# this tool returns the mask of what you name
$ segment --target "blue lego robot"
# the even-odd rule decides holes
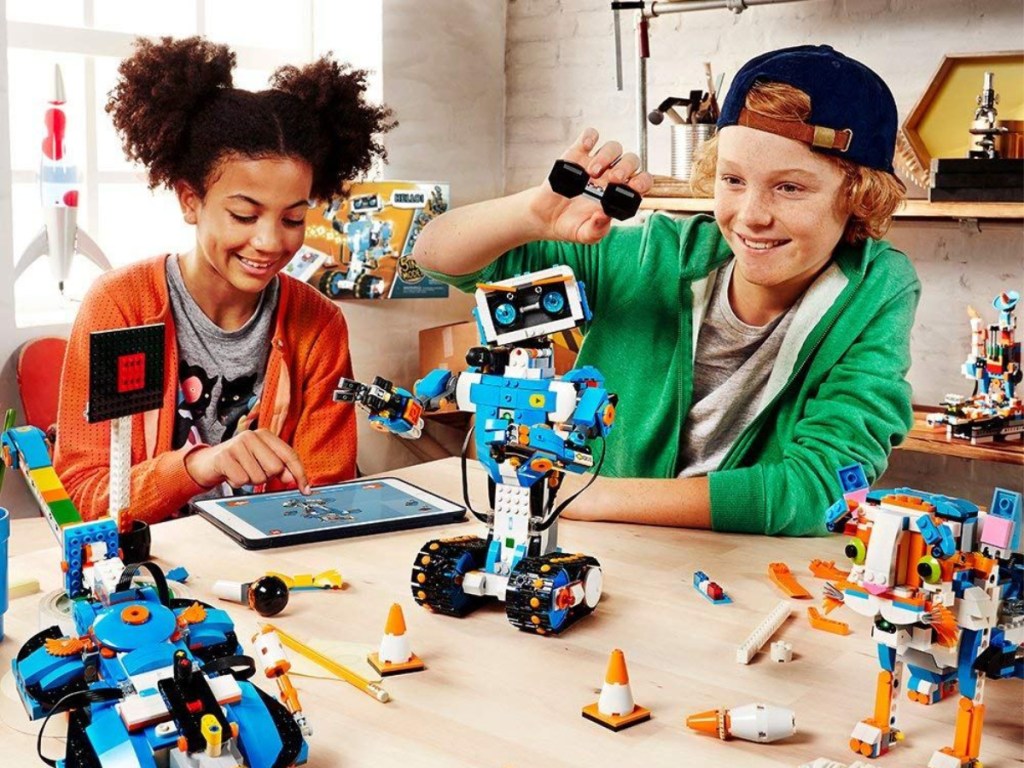
[[[291,685],[278,678],[283,705],[248,681],[257,668],[252,658],[244,655],[228,613],[204,603],[171,597],[163,572],[151,562],[125,566],[120,557],[118,528],[110,516],[84,522],[52,468],[43,433],[34,427],[16,427],[0,434],[5,462],[22,473],[61,545],[65,591],[72,604],[70,631],[53,625],[28,639],[12,662],[15,683],[30,720],[45,717],[39,736],[52,715],[68,712],[67,752],[62,760],[39,757],[47,765],[69,768],[280,768],[307,763],[309,730]],[[254,640],[265,668],[287,669],[280,644],[264,634]],[[149,571],[152,585],[137,586],[132,581],[139,570]]]
[[[557,518],[568,502],[554,506],[565,472],[582,473],[596,466],[589,441],[606,436],[614,424],[616,396],[606,391],[602,374],[589,365],[555,377],[552,334],[570,330],[590,320],[584,288],[569,267],[559,266],[493,284],[477,286],[475,313],[482,345],[467,352],[468,371],[457,373],[438,368],[416,383],[412,394],[379,377],[370,385],[342,378],[335,393],[335,401],[354,402],[369,413],[373,428],[411,438],[419,437],[422,411],[437,410],[443,401],[455,401],[460,410],[475,414],[474,436],[479,460],[487,470],[490,511],[483,513],[470,509],[487,527],[487,537],[466,536],[428,541],[417,555],[412,571],[411,590],[418,604],[442,614],[464,617],[490,597],[504,601],[509,622],[524,631],[555,636],[595,609],[602,592],[602,570],[596,558],[580,554],[564,554],[557,547]],[[463,451],[463,486],[467,484]]]

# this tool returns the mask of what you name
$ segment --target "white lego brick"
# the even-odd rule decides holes
[[[881,730],[877,727],[862,721],[856,724],[851,734],[851,739],[856,739],[864,743],[871,744],[876,744],[880,743],[881,735]]]
[[[926,768],[961,768],[961,761],[956,757],[940,751],[935,751],[929,760]]]
[[[782,663],[786,663],[791,662],[793,657],[792,644],[786,641],[776,641],[771,644],[770,651],[770,657],[773,662]]]
[[[742,664],[748,664],[752,658],[757,652],[781,626],[789,616],[791,612],[791,604],[787,601],[783,601],[778,604],[738,648],[736,652],[736,662]]]

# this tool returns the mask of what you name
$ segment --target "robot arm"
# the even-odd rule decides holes
[[[377,376],[371,385],[343,377],[339,381],[333,396],[334,402],[351,402],[368,413],[371,426],[374,430],[395,434],[408,439],[415,439],[420,436],[423,423],[422,418],[423,406],[410,392],[394,386],[390,381]]]
[[[569,421],[573,428],[570,439],[580,441],[607,436],[613,426],[615,415],[616,395],[608,392],[604,387],[603,375],[595,368],[590,365],[567,372],[562,380],[573,383],[577,390],[577,401],[575,409]]]

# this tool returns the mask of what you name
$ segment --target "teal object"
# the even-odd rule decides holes
[[[0,507],[0,641],[4,636],[4,615],[8,607],[8,543],[10,531],[10,515],[7,509]]]

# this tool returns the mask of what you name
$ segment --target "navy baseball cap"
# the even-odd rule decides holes
[[[836,156],[873,169],[894,173],[893,160],[897,131],[897,108],[890,89],[874,71],[828,46],[798,46],[766,53],[747,62],[736,75],[725,97],[717,124],[719,129],[733,125],[742,125],[780,135],[810,144],[813,150]],[[753,112],[745,107],[746,94],[757,82],[775,82],[788,84],[806,93],[811,100],[811,112],[806,122],[778,120]]]

